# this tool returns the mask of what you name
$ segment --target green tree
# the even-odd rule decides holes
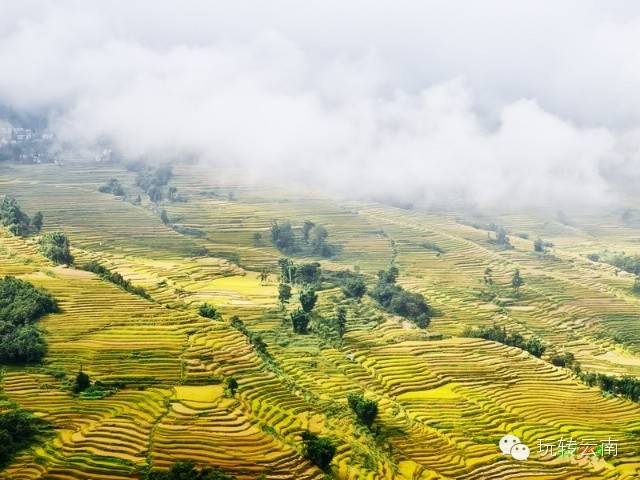
[[[324,471],[327,471],[336,452],[336,447],[327,437],[321,437],[310,432],[307,431],[302,433],[302,438],[304,446],[304,456],[317,466]]]
[[[302,227],[302,233],[304,242],[307,243],[309,242],[309,235],[312,229],[315,225],[315,223],[309,220],[305,220]]]
[[[35,232],[38,233],[40,232],[43,226],[43,215],[39,210],[33,217],[31,224]]]
[[[277,221],[273,221],[271,227],[271,232],[272,240],[277,249],[284,252],[293,252],[296,248],[296,241],[292,226],[289,222],[285,222],[279,225]]]
[[[346,331],[347,318],[346,309],[343,307],[338,307],[336,310],[335,315],[337,331],[339,338],[343,338]]]
[[[370,429],[378,413],[378,406],[377,401],[365,399],[363,395],[359,393],[349,393],[347,399],[348,399],[348,403],[351,409],[356,415],[360,422]]]
[[[146,480],[235,480],[237,477],[230,475],[215,467],[205,467],[198,469],[192,461],[183,461],[174,463],[168,471],[151,470],[146,476]]]
[[[253,235],[253,240],[255,245],[260,245],[262,242],[262,237],[263,239],[262,233],[258,232],[255,232]]]
[[[304,311],[299,309],[290,314],[293,329],[294,333],[303,334],[307,333],[309,321],[309,315]]]
[[[365,294],[367,290],[366,285],[364,281],[361,277],[353,277],[351,278],[347,278],[342,285],[342,290],[345,296],[350,298],[354,298],[360,300]]]
[[[315,306],[318,299],[318,296],[313,288],[306,288],[299,293],[299,299],[301,306],[305,313],[310,313]]]
[[[296,271],[296,267],[293,262],[293,261],[286,257],[282,257],[278,259],[278,265],[280,269],[280,275],[282,284],[283,283],[293,284],[295,279]]]
[[[379,284],[395,284],[399,273],[398,267],[392,266],[386,271],[382,270],[378,271],[377,275]]]
[[[483,280],[486,285],[492,285],[493,283],[492,273],[493,271],[490,267],[486,267],[484,271],[484,273]]]
[[[640,276],[636,276],[634,282],[632,289],[632,292],[637,295],[640,295]]]
[[[258,353],[264,355],[269,355],[267,345],[264,341],[261,335],[254,334],[252,333],[248,333],[248,337],[251,344]]]
[[[289,303],[289,299],[290,300],[292,295],[292,291],[291,286],[285,283],[280,283],[278,289],[278,298],[281,304],[284,306],[284,304]]]
[[[44,433],[50,426],[47,422],[22,409],[10,408],[5,407],[0,414],[0,470],[13,458],[14,454],[27,447],[35,441],[41,433]]]
[[[159,186],[153,185],[147,190],[147,194],[148,194],[150,200],[154,203],[161,201],[163,197],[161,188]]]
[[[225,380],[225,390],[227,391],[230,396],[234,396],[239,386],[237,380],[233,377],[227,377]]]
[[[312,262],[308,263],[304,263],[296,266],[295,271],[295,282],[301,284],[314,285],[318,285],[321,281],[322,272],[320,263],[316,262]]]
[[[545,251],[545,244],[543,240],[539,238],[537,238],[534,242],[534,251],[540,253],[546,252]]]
[[[540,339],[534,337],[527,340],[524,345],[524,349],[531,353],[533,355],[539,358],[545,352],[546,348]]]
[[[91,386],[90,376],[84,372],[81,367],[77,374],[72,388],[73,392],[77,394],[82,392]]]
[[[160,218],[163,224],[168,225],[170,224],[170,220],[166,210],[164,209],[162,209],[160,213]]]
[[[102,193],[108,193],[112,194],[116,196],[124,196],[125,192],[123,188],[118,179],[114,178],[110,178],[109,181],[98,189]]]
[[[211,319],[218,319],[222,316],[220,314],[214,306],[208,303],[204,303],[199,306],[198,312],[200,316]]]
[[[42,333],[34,323],[44,314],[58,312],[58,305],[51,295],[42,289],[38,289],[26,281],[8,276],[0,279],[0,362],[14,364],[35,363],[40,361],[46,352],[46,345]]]
[[[513,289],[516,294],[520,291],[519,290],[525,282],[523,278],[521,277],[519,269],[515,269],[514,273],[513,273],[511,281],[511,285]]]
[[[327,257],[331,256],[333,252],[331,248],[326,241],[328,237],[328,232],[325,227],[319,225],[315,225],[310,232],[310,242],[311,248],[313,253],[320,256]]]
[[[496,233],[496,238],[495,242],[496,244],[506,246],[510,246],[510,241],[508,236],[507,235],[507,231],[502,226],[498,226],[495,233]]]
[[[20,236],[28,235],[30,231],[30,219],[27,214],[22,211],[16,199],[12,197],[5,196],[2,203],[0,206],[0,223],[8,229],[13,235]]]
[[[40,248],[43,255],[58,264],[73,264],[73,257],[70,252],[70,243],[66,235],[61,232],[46,232],[40,239]]]

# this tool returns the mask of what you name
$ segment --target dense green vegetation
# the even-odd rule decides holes
[[[305,288],[300,292],[299,297],[300,304],[304,312],[308,314],[312,311],[315,306],[318,299],[315,289],[311,288]]]
[[[432,312],[425,299],[422,294],[408,292],[396,283],[397,277],[399,273],[397,267],[391,267],[386,271],[378,271],[378,282],[375,288],[370,291],[369,295],[373,298],[386,310],[394,314],[407,318],[417,326],[421,328],[426,328],[430,323]]]
[[[312,320],[311,320],[313,332],[324,341],[331,346],[338,348],[342,344],[341,340],[346,332],[347,320],[347,311],[344,307],[340,306],[335,309],[333,316],[326,316],[314,315]]]
[[[537,238],[534,242],[534,251],[540,253],[545,253],[547,249],[553,247],[553,243],[551,242],[545,241],[540,238]]]
[[[206,318],[213,319],[220,319],[221,315],[214,306],[208,303],[204,303],[198,307],[198,311],[199,315]]]
[[[16,453],[29,446],[36,440],[38,436],[48,430],[49,424],[41,419],[24,410],[18,409],[10,409],[0,413],[0,468],[4,467]]]
[[[66,235],[61,232],[47,232],[39,239],[41,253],[55,263],[60,264],[65,264],[69,265],[73,264],[74,259],[70,251],[70,243]]]
[[[91,383],[89,375],[80,369],[75,378],[74,382],[72,386],[72,391],[77,394],[83,392],[88,389],[91,385]]]
[[[553,354],[550,358],[550,362],[555,366],[571,369],[575,371],[579,371],[580,367],[573,354],[566,351],[560,354]]]
[[[96,274],[101,278],[117,285],[128,292],[149,300],[151,299],[150,295],[141,287],[135,286],[128,280],[123,277],[119,273],[111,271],[96,261],[91,261],[82,267],[82,269]]]
[[[278,260],[278,264],[280,271],[280,278],[282,283],[294,285],[314,285],[319,286],[322,280],[322,272],[321,265],[317,262],[302,263],[297,264],[288,258],[283,257]]]
[[[582,372],[577,375],[584,383],[590,386],[598,386],[603,392],[611,394],[619,395],[632,401],[636,402],[640,401],[640,379],[629,376],[615,377],[615,376],[598,373],[586,373]]]
[[[489,242],[499,246],[505,249],[509,249],[513,248],[510,242],[507,231],[504,226],[501,225],[494,222],[485,223],[481,221],[459,217],[455,220],[461,224],[470,226],[476,229],[489,231],[487,235]],[[491,234],[493,232],[493,237]]]
[[[193,462],[188,461],[174,463],[169,470],[164,472],[155,470],[148,473],[147,480],[233,480],[237,477],[230,475],[215,467],[205,467],[198,469]]]
[[[271,239],[275,247],[282,252],[288,254],[305,254],[326,257],[331,257],[335,252],[335,248],[327,243],[329,233],[325,227],[305,219],[299,235],[303,238],[298,238],[290,221],[286,221],[279,223],[274,220],[271,225]]]
[[[426,249],[426,250],[433,251],[439,254],[443,254],[446,253],[444,249],[434,242],[432,241],[425,241],[421,243],[422,247]]]
[[[285,283],[280,283],[278,287],[278,299],[282,306],[283,305],[289,303],[289,299],[290,300],[292,295],[292,291],[291,286]]]
[[[350,298],[354,298],[360,300],[365,294],[367,290],[366,284],[363,278],[359,276],[354,276],[345,279],[341,286],[342,291],[346,297]]]
[[[307,333],[310,319],[308,313],[301,309],[298,309],[290,314],[291,322],[294,332],[299,334],[303,334]]]
[[[156,203],[166,198],[173,201],[176,197],[176,191],[175,187],[166,187],[173,175],[172,167],[169,165],[165,165],[157,167],[151,167],[139,162],[132,162],[126,165],[129,170],[137,172],[135,184],[147,194],[152,202]]]
[[[239,386],[238,382],[235,377],[227,377],[225,380],[225,391],[227,395],[231,396],[235,395],[236,392]]]
[[[304,454],[310,461],[326,472],[336,452],[336,448],[330,439],[316,435],[307,431],[302,433],[302,438],[304,446]]]
[[[26,281],[12,277],[7,276],[0,280],[0,362],[13,364],[32,363],[39,362],[46,352],[46,346],[42,333],[35,323],[41,316],[58,311],[57,303],[50,294],[43,290],[36,288]]]
[[[114,178],[110,178],[106,184],[98,188],[101,193],[107,193],[111,194],[115,196],[124,196],[125,194],[124,188],[123,188],[118,179]]]
[[[271,357],[267,349],[267,345],[264,341],[261,335],[255,333],[248,330],[246,326],[242,320],[238,316],[233,316],[230,321],[230,325],[244,335],[255,350],[256,352],[264,357]]]
[[[13,235],[20,236],[25,236],[33,233],[37,233],[41,230],[43,223],[43,216],[41,212],[37,212],[32,219],[24,212],[21,209],[16,199],[12,197],[5,196],[0,207],[0,223],[8,229]]]
[[[519,269],[515,269],[511,279],[511,285],[515,293],[517,294],[519,293],[519,289],[523,286],[525,282],[523,278],[520,273]]]
[[[516,332],[508,333],[505,326],[501,327],[495,324],[491,327],[467,328],[463,331],[463,336],[477,338],[482,338],[488,340],[495,341],[507,345],[516,347],[527,351],[537,357],[541,357],[545,351],[546,347],[539,338],[533,337],[525,340],[523,336]]]
[[[588,258],[593,261],[603,262],[609,264],[629,273],[640,275],[640,255],[626,255],[624,252],[620,253],[605,252],[597,254],[589,254]]]
[[[360,393],[350,393],[347,398],[349,406],[356,415],[359,421],[370,429],[378,413],[378,405],[376,401],[367,399]]]

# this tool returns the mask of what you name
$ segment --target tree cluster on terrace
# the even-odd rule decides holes
[[[37,212],[32,219],[21,209],[16,199],[6,195],[0,205],[0,222],[11,234],[18,236],[26,236],[30,234],[39,233],[43,225],[43,216],[41,212]]]

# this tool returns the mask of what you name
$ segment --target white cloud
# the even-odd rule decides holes
[[[47,113],[61,138],[77,142],[112,141],[128,155],[161,156],[188,153],[212,164],[238,164],[259,177],[284,175],[334,188],[371,195],[389,195],[425,203],[458,196],[482,204],[585,203],[615,198],[615,182],[626,172],[637,172],[640,111],[640,57],[632,47],[640,42],[639,10],[632,5],[579,2],[360,2],[203,2],[59,2],[31,1],[12,6],[0,18],[0,102],[19,110]]]

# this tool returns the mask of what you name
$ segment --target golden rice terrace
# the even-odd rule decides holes
[[[151,200],[136,183],[136,173],[115,164],[1,165],[0,194],[14,197],[25,212],[44,214],[43,232],[64,231],[71,244],[74,266],[57,265],[41,254],[38,235],[15,236],[5,228],[0,229],[0,276],[14,276],[46,290],[58,301],[59,312],[43,316],[36,324],[43,330],[48,350],[41,364],[2,365],[0,412],[17,406],[47,421],[52,427],[33,444],[21,449],[0,472],[1,480],[96,480],[145,479],[149,470],[166,470],[183,459],[201,466],[214,466],[239,479],[640,479],[640,403],[584,381],[584,373],[620,378],[640,378],[640,295],[633,293],[635,275],[602,260],[602,252],[640,253],[640,227],[617,209],[593,215],[536,211],[518,214],[501,212],[425,211],[332,197],[324,193],[249,184],[239,174],[175,165],[169,184],[177,189],[177,197]],[[371,293],[379,270],[398,268],[397,286],[406,292],[423,294],[433,314],[424,329],[365,294],[360,301],[346,296],[337,279],[345,270],[363,279]],[[278,260],[285,256],[297,265],[318,262],[324,278],[316,287],[318,298],[307,333],[295,333],[290,322],[304,285],[294,282],[289,303],[279,302],[279,285],[283,280]],[[272,222],[290,222],[299,242],[305,219],[326,229],[330,255],[315,254],[310,247],[282,253],[271,239]],[[578,441],[615,439],[618,455],[543,455],[539,442],[557,442],[561,437]],[[329,439],[337,449],[324,472],[304,451],[304,431]],[[540,358],[517,345],[468,334],[494,326],[526,341],[535,337],[546,347]],[[378,411],[371,429],[359,421],[348,403],[350,392],[377,402]],[[497,442],[512,433],[531,449],[525,462],[502,453]],[[93,261],[147,293],[148,299],[82,267]],[[347,318],[343,338],[323,336],[321,322],[332,320],[340,307]],[[71,384],[80,370],[89,376],[95,395],[74,392]],[[127,192],[124,197],[98,191],[114,177]],[[568,355],[579,370],[555,364],[553,356]],[[494,223],[507,230],[508,245],[497,243]],[[200,315],[199,308],[206,303],[218,311],[216,319]],[[517,268],[525,284],[512,289],[512,275]],[[549,244],[536,253],[534,243],[539,237]],[[237,388],[229,392],[230,379],[237,381]]]

